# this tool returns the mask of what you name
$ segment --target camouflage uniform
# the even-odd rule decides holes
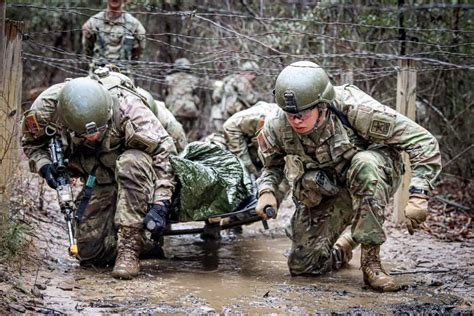
[[[166,106],[170,109],[171,113],[183,124],[186,132],[189,132],[191,128],[190,123],[196,119],[199,115],[198,107],[200,100],[196,93],[199,85],[199,79],[194,75],[184,72],[175,72],[166,76],[165,80],[167,88],[165,102]]]
[[[333,266],[331,252],[332,247],[347,225],[352,224],[352,238],[358,243],[372,245],[381,245],[386,239],[382,226],[384,221],[384,208],[399,185],[403,169],[400,151],[408,152],[412,170],[411,185],[429,191],[441,168],[441,157],[436,139],[426,130],[401,114],[383,105],[353,85],[335,87],[336,97],[333,106],[347,117],[350,124],[344,124],[334,111],[330,110],[326,125],[306,135],[296,133],[289,124],[283,111],[279,111],[275,116],[266,119],[264,127],[258,137],[260,153],[264,166],[261,176],[258,180],[259,194],[269,191],[274,192],[284,174],[293,190],[293,198],[298,208],[293,216],[287,234],[292,241],[292,246],[288,261],[290,272],[295,275],[306,274],[320,274],[331,270]],[[317,170],[322,170],[331,181],[338,186],[339,192],[328,194],[315,180]]]
[[[223,123],[231,116],[236,113],[248,108],[258,101],[258,94],[255,92],[251,82],[246,77],[241,74],[233,74],[224,78],[222,84],[217,85],[213,93],[212,97],[214,104],[211,111],[211,120],[214,131],[218,132],[222,132]]]
[[[166,107],[164,102],[159,101],[155,100],[157,106],[157,110],[155,114],[165,129],[172,138],[176,147],[177,151],[180,152],[184,150],[188,143],[186,135],[182,125],[181,124]]]
[[[112,19],[108,18],[105,10],[88,19],[82,27],[83,36],[82,39],[82,44],[85,55],[92,57],[95,64],[118,63],[131,60],[139,60],[145,47],[145,36],[146,32],[144,27],[137,19],[127,12],[123,12],[119,17]]]
[[[186,136],[183,127],[166,107],[164,103],[158,100],[154,100],[152,95],[147,91],[135,86],[130,78],[119,72],[112,71],[107,67],[101,67],[94,72],[99,78],[99,79],[108,90],[118,87],[125,89],[131,90],[134,92],[138,92],[143,99],[144,104],[148,106],[153,113],[157,117],[161,124],[165,129],[167,133],[171,136],[178,151],[181,152],[187,144]],[[143,92],[146,95],[142,95]]]
[[[78,259],[83,263],[99,264],[113,262],[116,254],[117,230],[122,227],[142,230],[144,217],[149,204],[161,201],[170,201],[175,187],[175,181],[168,157],[176,151],[172,141],[160,123],[138,96],[128,90],[117,87],[108,90],[114,99],[112,116],[100,142],[91,141],[77,137],[66,129],[59,120],[57,110],[58,96],[64,83],[51,86],[37,98],[29,111],[25,112],[25,117],[22,124],[23,132],[22,145],[25,153],[28,157],[31,171],[36,173],[42,166],[52,163],[48,150],[49,138],[45,133],[45,126],[55,126],[62,139],[65,158],[69,159],[68,171],[72,177],[78,177],[85,181],[95,168],[96,183],[93,188],[92,195],[81,221],[75,223],[75,236],[78,247]],[[82,191],[76,202],[81,202]]]
[[[249,172],[250,172],[257,177],[262,166],[257,153],[258,146],[256,138],[257,132],[262,128],[266,116],[270,116],[279,109],[278,104],[261,101],[249,108],[236,113],[233,115],[224,123],[223,128],[228,150],[235,154],[243,163]]]

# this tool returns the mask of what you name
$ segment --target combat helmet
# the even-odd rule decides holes
[[[309,61],[300,61],[291,64],[283,69],[278,76],[276,80],[274,93],[276,102],[285,112],[296,113],[312,108],[322,102],[331,103],[335,97],[335,91],[325,71],[318,65]]]
[[[151,93],[147,91],[140,87],[137,87],[136,89],[139,94],[146,99],[146,104],[148,107],[155,115],[156,116],[158,112],[158,108],[156,103]]]
[[[260,69],[257,63],[253,61],[245,61],[240,67],[240,71],[258,72]]]
[[[96,132],[99,128],[106,127],[109,120],[112,114],[112,98],[108,91],[96,80],[86,77],[69,80],[61,90],[58,97],[58,114],[61,121],[67,128],[79,134]]]
[[[191,65],[190,61],[186,58],[178,58],[174,63],[173,67],[175,71],[190,71],[191,69],[190,65]]]

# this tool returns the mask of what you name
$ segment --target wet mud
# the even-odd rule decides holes
[[[165,237],[164,250],[167,258],[142,260],[140,274],[135,280],[123,281],[113,279],[110,274],[112,267],[98,268],[81,266],[73,259],[67,256],[66,234],[59,216],[51,222],[38,222],[45,235],[36,241],[36,251],[44,256],[23,266],[16,283],[0,282],[0,291],[7,303],[7,310],[17,312],[32,311],[42,313],[125,313],[217,314],[324,313],[344,314],[351,313],[375,313],[405,315],[411,312],[424,312],[434,314],[472,314],[473,293],[472,242],[454,243],[439,242],[423,232],[411,237],[403,230],[387,227],[388,239],[382,249],[382,257],[385,268],[397,275],[397,279],[405,288],[397,293],[375,293],[364,286],[359,268],[360,249],[356,249],[353,259],[345,269],[318,277],[291,277],[287,269],[286,258],[291,242],[284,234],[284,226],[290,219],[291,205],[279,215],[279,220],[270,221],[270,230],[264,231],[260,222],[244,227],[243,234],[237,236],[223,231],[221,241],[205,242],[195,235]],[[23,289],[23,296],[9,294],[19,286]]]

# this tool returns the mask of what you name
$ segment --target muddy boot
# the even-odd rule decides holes
[[[140,268],[139,263],[139,256],[142,244],[142,238],[139,229],[127,227],[121,227],[118,234],[117,249],[117,256],[112,274],[113,278],[129,280],[137,276]]]
[[[352,253],[353,249],[357,247],[358,244],[352,239],[351,232],[347,231],[340,236],[333,247],[331,254],[332,255],[333,269],[337,270],[341,268],[349,262],[352,258]]]
[[[391,292],[398,291],[400,288],[396,283],[393,277],[392,277],[386,273],[381,264],[380,257],[380,245],[361,245],[361,267],[363,274],[364,283],[369,286],[373,289],[377,291],[384,292]]]

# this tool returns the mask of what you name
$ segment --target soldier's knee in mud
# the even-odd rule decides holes
[[[305,275],[321,275],[332,270],[332,265],[330,249],[328,246],[320,247],[312,247],[314,246],[307,247],[303,245],[299,245],[292,250],[288,258],[288,265],[290,272],[292,276]]]

